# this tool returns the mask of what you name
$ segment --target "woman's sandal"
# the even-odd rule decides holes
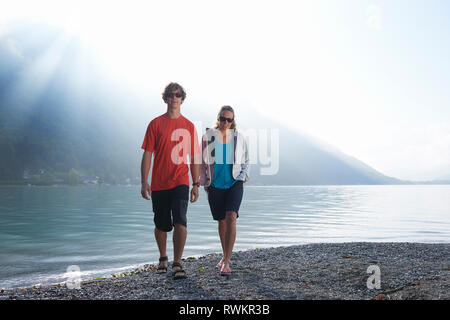
[[[223,265],[220,272],[221,276],[230,276],[232,275],[232,271],[230,267],[226,267]]]
[[[173,262],[172,265],[172,272],[174,280],[183,279],[187,278],[186,273],[183,269],[181,264],[176,262]],[[173,270],[174,267],[178,267],[180,269],[174,270]],[[182,274],[179,274],[180,273]]]
[[[166,261],[168,262],[168,258],[167,256],[165,257],[160,257],[159,260],[159,264],[157,269],[157,273],[159,274],[163,274],[167,273],[167,265],[164,264],[165,260]]]

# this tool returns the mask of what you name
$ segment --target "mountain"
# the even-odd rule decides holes
[[[76,39],[66,39],[64,34],[51,28],[33,25],[14,30],[0,37],[0,105],[0,180],[4,183],[33,183],[37,184],[78,183],[87,177],[95,177],[95,181],[110,183],[139,183],[140,158],[142,153],[140,148],[148,122],[166,111],[160,96],[145,102],[139,100],[121,84],[118,78],[116,83],[97,68],[93,59],[85,55],[81,61],[82,49]],[[330,146],[294,129],[288,128],[250,109],[237,106],[239,129],[256,136],[252,145],[253,153],[250,184],[305,185],[401,184],[406,182],[386,176],[360,161]],[[211,123],[220,107],[214,108],[186,101],[182,106],[182,113],[191,120],[206,123]],[[278,132],[278,139],[265,150],[262,137],[264,132]],[[273,174],[265,175],[270,165],[264,162],[265,154],[269,155],[279,149],[279,157],[273,156],[270,160],[276,170]],[[30,36],[31,30],[44,36],[38,39]],[[44,73],[50,67],[52,72]]]
[[[257,184],[294,185],[343,185],[376,184],[402,184],[402,181],[382,174],[359,160],[343,153],[337,149],[306,134],[300,132],[294,128],[290,128],[278,123],[274,123],[273,119],[263,118],[256,118],[259,124],[254,126],[255,130],[267,130],[269,136],[271,132],[278,131],[279,136],[278,143],[279,155],[278,172],[274,175],[266,175],[262,173],[265,171],[270,171],[271,164],[262,165],[261,158],[258,156],[258,163],[252,165],[251,170],[251,182]],[[270,155],[274,148],[271,144],[268,153]]]
[[[442,176],[441,175],[440,179],[437,180],[447,181],[450,181],[450,174]]]

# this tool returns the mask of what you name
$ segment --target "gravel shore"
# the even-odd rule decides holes
[[[125,275],[117,275],[101,279],[83,281],[79,289],[69,289],[65,284],[32,288],[11,289],[0,292],[0,300],[19,299],[80,299],[84,300],[97,299],[107,300],[112,299],[136,300],[140,299],[161,300],[177,299],[196,300],[242,300],[249,299],[292,300],[353,299],[357,300],[386,299],[394,300],[415,299],[450,299],[450,244],[394,243],[353,243],[337,243],[313,244],[242,251],[233,253],[232,262],[233,275],[228,277],[221,276],[216,265],[222,256],[213,253],[200,258],[184,258],[183,266],[187,274],[187,279],[173,280],[170,266],[167,274],[163,275],[156,274],[156,265],[147,265]],[[379,267],[381,285],[380,289],[369,289],[367,284],[369,277],[374,277],[373,273],[368,273],[368,268],[375,265]]]

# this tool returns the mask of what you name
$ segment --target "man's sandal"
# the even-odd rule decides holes
[[[181,264],[177,262],[173,262],[172,265],[172,273],[174,280],[183,279],[187,278],[186,273],[183,269]],[[174,267],[179,269],[174,270]]]
[[[168,257],[166,256],[164,257],[160,257],[159,260],[159,264],[157,269],[157,273],[159,274],[163,274],[167,273],[167,265],[164,264],[164,262],[168,261]]]

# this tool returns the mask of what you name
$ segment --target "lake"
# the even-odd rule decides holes
[[[140,186],[84,186],[74,187],[64,186],[52,187],[0,186],[0,289],[63,282],[67,280],[67,267],[75,265],[80,268],[83,279],[121,273],[149,263],[156,263],[159,255],[154,236],[153,214],[151,202],[140,197]],[[359,241],[386,242],[419,242],[434,243],[450,241],[450,185],[387,185],[381,186],[244,186],[244,198],[237,222],[237,235],[235,250],[324,242],[352,242]],[[199,201],[188,206],[188,237],[183,257],[198,256],[221,251],[216,222],[212,220],[205,192],[201,188]],[[171,233],[168,237],[168,259],[173,260],[172,252]]]

